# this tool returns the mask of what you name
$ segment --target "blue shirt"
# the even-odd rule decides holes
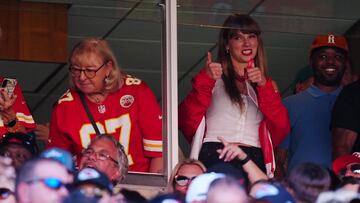
[[[329,93],[321,91],[320,89],[313,85],[306,90],[298,94],[286,98],[283,102],[287,109],[288,109],[291,127],[291,132],[279,147],[288,150],[288,172],[297,165],[304,162],[311,162],[319,164],[331,169],[332,160],[332,156],[331,133],[330,128],[331,112],[336,99],[342,88],[341,86],[334,91]]]

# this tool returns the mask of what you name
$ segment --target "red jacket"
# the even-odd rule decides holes
[[[257,96],[259,109],[263,114],[264,118],[259,127],[260,143],[264,156],[264,160],[268,175],[271,176],[275,169],[275,161],[273,152],[273,148],[282,142],[282,141],[290,131],[290,124],[287,110],[283,104],[282,105],[280,94],[273,88],[272,81],[269,77],[266,83],[263,87],[256,87],[258,94]],[[191,142],[196,131],[200,123],[211,103],[212,92],[216,81],[209,77],[204,68],[192,81],[193,87],[191,91],[182,102],[179,107],[179,127],[189,142]]]

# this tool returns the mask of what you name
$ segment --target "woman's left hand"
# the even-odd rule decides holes
[[[46,142],[48,141],[49,133],[49,131],[50,123],[45,123],[47,124],[37,124],[37,125],[34,131],[36,135],[36,139],[39,140]]]
[[[266,83],[266,78],[262,72],[261,72],[260,68],[256,67],[250,67],[252,68],[248,68],[246,69],[248,77],[248,78],[252,83],[256,83],[259,86],[264,86]]]
[[[241,160],[245,159],[247,155],[246,154],[237,144],[228,143],[224,138],[219,136],[218,138],[224,146],[224,148],[222,149],[218,149],[217,151],[219,154],[219,159],[224,159],[224,162],[229,162],[236,158],[240,159]]]

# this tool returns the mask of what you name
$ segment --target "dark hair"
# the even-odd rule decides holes
[[[346,176],[344,177],[343,177],[340,184],[339,183],[339,188],[340,188],[348,184],[359,184],[360,186],[360,179],[352,176]]]
[[[63,203],[84,203],[82,202],[91,203],[96,203],[100,200],[94,197],[89,197],[85,195],[78,190],[77,189],[72,191],[71,192],[63,201]]]
[[[174,193],[167,193],[163,194],[160,194],[149,200],[148,203],[155,203],[172,202],[185,203],[185,199],[181,195]],[[166,201],[167,200],[169,201]]]
[[[287,180],[288,185],[294,192],[297,199],[303,202],[315,202],[319,194],[324,191],[329,190],[331,182],[329,173],[326,170],[326,169],[319,165],[314,163],[303,163],[298,165],[291,170]]]
[[[241,104],[240,105],[242,108],[243,102],[240,93],[235,83],[235,71],[230,56],[227,52],[226,47],[230,40],[240,32],[247,34],[252,33],[256,34],[258,38],[258,48],[257,53],[255,59],[255,65],[260,68],[264,75],[267,76],[267,62],[262,40],[260,36],[261,32],[260,28],[256,22],[250,16],[242,14],[233,14],[228,17],[223,24],[222,28],[220,31],[218,42],[218,53],[217,57],[218,62],[222,64],[224,69],[224,73],[222,76],[227,94],[229,95],[232,102]]]
[[[130,190],[124,188],[120,190],[120,193],[124,196],[127,201],[127,203],[145,203],[147,201],[145,197],[142,196],[139,192]]]
[[[249,184],[249,179],[248,175],[242,168],[238,168],[233,165],[229,163],[224,162],[220,162],[213,165],[207,169],[206,173],[212,172],[225,174],[227,177],[231,177],[237,180],[244,188],[248,188]]]
[[[38,148],[36,142],[35,135],[33,132],[25,133],[21,132],[17,132],[11,133],[13,132],[9,132],[5,134],[4,134],[0,140],[0,150],[2,154],[5,147],[6,146],[10,144],[16,144],[20,146],[21,146],[28,151],[33,155],[36,155],[38,152]]]
[[[328,173],[330,177],[331,182],[330,187],[329,189],[332,190],[336,190],[339,186],[341,182],[340,178],[336,175],[334,171],[328,168],[326,168],[326,170]]]

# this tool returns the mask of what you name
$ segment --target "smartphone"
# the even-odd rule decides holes
[[[10,98],[13,94],[17,83],[17,80],[15,79],[8,78],[4,78],[1,85],[1,88],[4,88]]]

